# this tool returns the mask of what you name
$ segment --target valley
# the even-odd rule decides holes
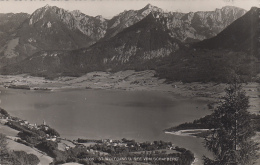
[[[207,151],[201,137],[210,137],[205,133],[210,133],[211,126],[210,121],[219,120],[210,116],[218,106],[222,104],[223,98],[228,91],[227,87],[235,81],[240,83],[245,94],[245,109],[243,122],[253,121],[252,133],[248,136],[258,143],[260,126],[258,124],[260,109],[260,61],[259,18],[260,8],[252,7],[246,9],[229,5],[214,8],[214,10],[192,11],[186,13],[179,11],[167,11],[150,3],[138,9],[121,10],[118,14],[108,18],[101,15],[91,16],[79,10],[68,10],[64,8],[47,4],[36,9],[31,14],[21,13],[0,13],[0,22],[0,137],[7,140],[9,147],[6,155],[12,157],[13,162],[8,163],[32,161],[35,165],[76,163],[83,164],[129,164],[198,165],[205,164],[203,156],[213,157],[212,152]],[[235,153],[240,151],[235,143]],[[155,157],[159,157],[160,161],[156,163]],[[257,135],[252,136],[255,130]],[[132,160],[127,162],[126,157]],[[219,115],[220,118],[226,115]]]
[[[19,86],[23,86],[27,87],[32,90],[50,90],[54,91],[62,89],[93,89],[114,90],[137,91],[157,91],[173,93],[182,97],[199,97],[211,99],[216,99],[221,96],[222,91],[225,87],[225,84],[217,83],[205,83],[195,82],[191,83],[175,82],[167,82],[166,79],[161,79],[155,76],[155,71],[151,70],[141,71],[137,72],[132,70],[127,70],[114,73],[104,72],[92,72],[80,77],[60,77],[52,80],[41,77],[35,77],[27,75],[17,75],[13,76],[11,75],[7,76],[1,75],[0,77],[1,87]],[[257,88],[257,83],[252,83],[251,88]],[[256,89],[252,89],[253,91]]]
[[[216,100],[221,97],[227,84],[223,83],[210,82],[206,83],[200,82],[195,82],[187,83],[180,81],[167,81],[167,79],[162,79],[155,76],[156,72],[152,70],[141,71],[127,70],[125,71],[120,71],[115,73],[107,72],[91,72],[85,75],[78,77],[67,77],[69,76],[54,78],[56,79],[47,79],[43,77],[36,77],[24,74],[18,75],[0,75],[0,85],[3,87],[18,86],[24,86],[32,90],[51,90],[53,91],[61,89],[95,89],[114,90],[137,91],[159,91],[173,93],[181,97],[198,98],[207,98],[210,100]],[[247,93],[252,96],[252,99],[256,97],[254,92],[259,91],[258,82],[251,82],[243,85]],[[256,78],[260,77],[260,73]]]

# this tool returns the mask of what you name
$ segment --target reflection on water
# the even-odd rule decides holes
[[[164,134],[163,129],[188,121],[192,121],[205,115],[211,113],[206,107],[205,102],[188,99],[178,99],[168,93],[152,92],[138,92],[95,90],[72,90],[49,92],[51,91],[28,91],[9,89],[2,89],[3,92],[0,95],[2,102],[0,106],[8,111],[11,115],[16,116],[34,123],[40,124],[44,120],[51,126],[58,130],[63,137],[74,139],[80,137],[98,139],[102,139],[106,138],[117,139],[127,138],[139,141],[147,141],[160,140],[171,141],[177,145],[190,149],[200,155],[206,152],[201,143],[201,139],[190,137],[183,137]]]

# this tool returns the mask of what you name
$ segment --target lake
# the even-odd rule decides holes
[[[181,147],[187,148],[196,153],[196,155],[201,156],[206,152],[201,143],[202,139],[191,137],[186,137],[164,134],[163,130],[181,123],[194,120],[211,113],[207,108],[206,102],[193,99],[180,98],[170,93],[162,92],[134,91],[104,90],[80,89],[73,89],[49,91],[37,91],[1,88],[0,101],[1,99],[0,107],[4,108],[13,116],[28,120],[31,123],[41,124],[45,120],[47,124],[54,128],[64,137],[72,139],[82,138],[95,139],[123,139],[121,138],[134,139],[137,141],[150,141],[159,140],[170,141]]]

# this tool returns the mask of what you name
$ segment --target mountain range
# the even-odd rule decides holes
[[[253,54],[259,58],[260,58],[260,23],[259,19],[260,13],[260,9],[256,7],[254,7],[242,17],[234,22],[215,37],[203,40],[204,41],[200,42],[194,44],[195,48],[219,49],[230,49],[238,51],[245,51],[251,54]]]
[[[231,55],[227,55],[228,58],[238,53],[238,57],[244,58],[244,53],[253,54],[252,58],[248,56],[246,58],[254,59],[259,51],[258,24],[259,8],[252,8],[248,13],[243,9],[229,6],[207,12],[192,12],[188,13],[166,12],[159,8],[149,4],[142,9],[125,11],[115,16],[111,19],[106,19],[101,16],[92,17],[84,14],[77,10],[72,12],[53,6],[45,6],[37,10],[31,15],[21,13],[19,14],[10,14],[17,17],[21,17],[20,22],[15,22],[14,19],[5,19],[8,21],[2,21],[1,17],[8,18],[7,14],[0,15],[0,35],[4,36],[0,43],[0,62],[2,74],[14,74],[27,73],[40,76],[54,76],[69,75],[76,76],[84,74],[88,72],[100,70],[105,71],[116,71],[126,69],[156,69],[161,76],[171,79],[178,80],[184,79],[172,73],[173,66],[176,62],[180,64],[191,54],[198,56],[208,54],[194,64],[190,63],[190,65],[201,65],[205,57],[209,58],[211,54],[218,54],[217,51],[222,53],[228,50]],[[15,24],[13,29],[5,28],[13,24]],[[203,78],[198,80],[203,82]]]

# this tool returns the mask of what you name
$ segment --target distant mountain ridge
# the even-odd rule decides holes
[[[216,36],[212,38],[204,40],[200,42],[194,44],[195,49],[196,48],[205,49],[227,49],[237,51],[242,51],[247,52],[256,56],[260,59],[260,18],[259,20],[260,13],[260,9],[256,7],[254,7],[242,17],[233,22],[233,23],[221,32]]]
[[[162,58],[179,49],[184,46],[180,41],[171,37],[165,24],[161,23],[167,18],[165,18],[157,12],[152,12],[146,17],[132,26],[126,28],[115,36],[105,41],[101,41],[89,47],[71,51],[41,51],[21,62],[10,72],[19,72],[39,74],[46,75],[51,74],[51,73],[64,75],[69,74],[83,74],[86,72],[97,70],[104,70],[113,69],[134,63],[138,64],[143,61],[148,61],[155,58]]]
[[[167,27],[171,32],[171,36],[184,42],[198,41],[215,36],[217,34],[230,24],[235,20],[245,14],[246,10],[240,8],[229,6],[224,7],[220,9],[216,9],[215,11],[197,12],[184,13],[174,12],[165,12],[161,9],[155,6],[149,4],[143,8],[139,10],[135,10],[125,11],[114,17],[108,21],[108,27],[107,32],[104,39],[114,36],[125,28],[130,26],[136,23],[145,17],[151,12],[159,12],[165,15],[165,17],[168,17],[167,22]]]
[[[157,12],[165,15],[170,36],[184,42],[189,42],[196,41],[211,37],[215,35],[236,19],[242,16],[246,11],[242,9],[234,7],[226,7],[210,12],[198,12],[185,14],[173,12],[165,12],[161,9],[150,4],[139,10],[133,10],[125,11],[121,13],[109,20],[105,19],[101,16],[92,17],[84,14],[78,10],[72,11],[71,12],[54,6],[47,5],[38,9],[29,16],[27,14],[22,21],[18,21],[19,26],[15,26],[13,35],[6,38],[0,42],[0,66],[2,66],[18,62],[39,51],[46,50],[70,50],[87,47],[99,41],[108,40],[126,28],[131,26],[143,19],[152,12]],[[7,26],[2,28],[7,30]]]
[[[255,81],[259,82],[260,80],[257,76],[260,72],[260,18],[259,20],[260,12],[260,8],[253,7],[246,14],[236,20],[228,26],[216,36],[190,45],[189,49],[172,54],[161,62],[155,62],[152,64],[156,64],[156,70],[159,76],[171,80],[179,80],[189,82],[199,81],[204,82],[212,81],[217,82],[229,82],[231,77],[235,75],[239,75],[242,81],[248,82],[249,81]]]
[[[117,71],[127,69],[141,70],[148,69],[153,69],[157,71],[159,76],[166,77],[173,80],[198,81],[216,81],[218,76],[220,80],[227,81],[229,74],[242,72],[248,79],[256,73],[254,72],[248,76],[247,75],[254,66],[254,57],[248,56],[244,53],[236,53],[234,49],[226,50],[218,52],[218,48],[212,48],[212,51],[203,51],[211,48],[206,45],[202,46],[205,41],[197,42],[206,38],[216,38],[225,31],[224,28],[234,27],[234,24],[244,19],[251,11],[244,15],[245,10],[234,7],[225,7],[209,12],[182,13],[172,12],[165,12],[159,8],[151,5],[148,5],[142,9],[137,11],[132,10],[123,12],[109,20],[104,19],[100,16],[94,17],[89,17],[77,11],[70,12],[54,7],[47,6],[36,12],[36,15],[31,15],[20,27],[16,36],[20,36],[18,48],[22,37],[36,47],[40,39],[42,48],[28,56],[23,60],[18,61],[10,65],[2,67],[1,74],[15,74],[26,73],[39,76],[51,77],[64,76],[79,76],[92,71]],[[77,42],[83,43],[80,49],[70,47],[77,46]],[[235,65],[243,66],[246,70],[236,69]],[[223,37],[219,42],[231,39]],[[222,69],[226,69],[225,74],[220,74]],[[239,58],[233,62],[233,57]],[[223,32],[216,36],[216,34],[223,30]],[[248,65],[242,61],[249,61]],[[245,24],[244,26],[251,26],[251,24]],[[85,21],[88,23],[78,24]],[[17,43],[17,39],[12,42]],[[215,69],[213,66],[220,67]],[[216,72],[217,76],[213,77]],[[244,28],[236,28],[242,30]],[[30,35],[22,35],[33,33]],[[62,35],[66,33],[70,35]],[[38,39],[34,39],[39,35]],[[91,43],[89,47],[87,43]],[[183,75],[179,75],[182,71]]]

